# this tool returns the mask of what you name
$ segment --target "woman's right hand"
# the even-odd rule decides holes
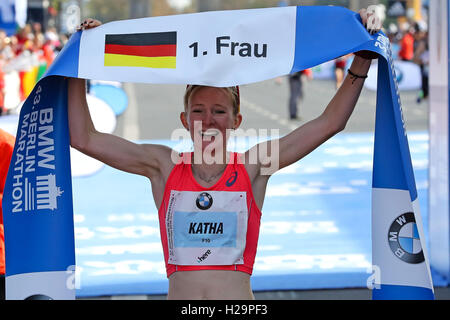
[[[102,23],[99,21],[91,18],[87,18],[77,27],[77,31],[84,30],[86,30],[94,28],[100,26]]]

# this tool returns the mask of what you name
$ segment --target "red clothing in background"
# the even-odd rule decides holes
[[[0,129],[0,274],[5,274],[5,257],[4,234],[3,224],[2,209],[2,202],[4,187],[5,182],[9,166],[11,159],[14,146],[15,140],[14,136]]]
[[[406,33],[402,39],[400,43],[400,49],[398,53],[398,56],[403,60],[412,60],[412,59],[414,55],[414,38],[412,34],[410,33]]]

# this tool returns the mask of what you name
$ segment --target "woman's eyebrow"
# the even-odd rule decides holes
[[[192,104],[191,107],[196,107],[201,106],[199,107],[204,107],[205,105],[201,103],[195,103],[197,104]],[[218,107],[225,108],[226,110],[227,106],[219,104],[214,104],[213,107]]]
[[[227,108],[227,106],[219,104],[216,104],[213,106],[218,107]]]

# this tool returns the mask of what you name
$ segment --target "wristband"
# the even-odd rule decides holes
[[[356,79],[360,78],[361,79],[365,79],[369,76],[365,75],[364,76],[353,73],[350,69],[349,67],[348,72],[349,73],[352,80],[352,85],[356,80]]]

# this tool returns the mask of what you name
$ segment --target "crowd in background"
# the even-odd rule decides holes
[[[61,50],[67,39],[64,35],[58,35],[56,28],[49,28],[44,32],[40,23],[34,23],[32,24],[27,24],[14,35],[8,36],[5,31],[0,29],[0,115],[6,113],[10,110],[15,108],[26,98],[33,88],[35,84],[45,72],[54,59],[57,53]]]
[[[394,60],[409,61],[415,63],[420,67],[422,79],[422,88],[417,99],[417,103],[428,97],[429,90],[428,86],[429,68],[429,56],[428,33],[427,24],[423,21],[413,23],[405,22],[398,25],[394,24],[390,24],[386,32],[390,40]]]

